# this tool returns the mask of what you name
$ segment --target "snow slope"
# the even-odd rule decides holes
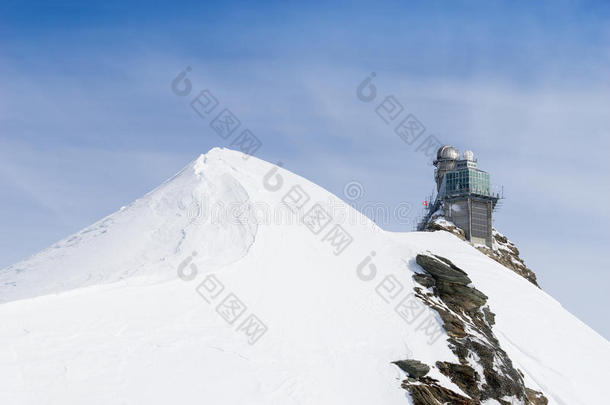
[[[413,357],[431,365],[438,361],[458,361],[447,345],[442,328],[431,334],[419,321],[425,318],[439,326],[436,314],[426,307],[417,321],[405,320],[395,310],[414,288],[415,255],[428,251],[446,257],[466,271],[476,287],[490,297],[488,302],[496,317],[494,331],[516,367],[524,373],[527,386],[542,391],[552,404],[605,404],[602,388],[609,375],[610,347],[607,341],[561,307],[552,297],[449,233],[390,233],[384,231],[327,191],[296,175],[261,160],[224,149],[213,149],[155,190],[116,213],[24,261],[0,271],[0,404],[283,404],[410,404],[410,397],[399,385],[406,376],[390,362]],[[462,392],[434,367],[429,374],[454,391]],[[318,203],[329,214],[316,223],[308,211]],[[341,244],[338,232],[344,232],[350,244]]]

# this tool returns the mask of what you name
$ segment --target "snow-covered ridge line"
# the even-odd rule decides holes
[[[514,243],[494,228],[492,231],[492,248],[482,245],[473,245],[479,250],[485,254],[526,279],[536,286],[539,286],[537,280],[536,274],[525,265],[525,261],[520,256],[520,252]],[[462,240],[466,240],[463,230],[445,218],[442,209],[433,214],[424,228],[429,231],[446,231],[456,236]]]

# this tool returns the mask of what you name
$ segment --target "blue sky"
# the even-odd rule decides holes
[[[610,329],[605,311],[609,304],[606,286],[610,285],[606,257],[610,213],[604,202],[610,197],[607,156],[610,146],[610,5],[606,2],[551,1],[547,2],[460,1],[452,2],[230,2],[180,3],[107,1],[102,3],[3,1],[0,10],[0,268],[25,258],[142,196],[210,147],[229,145],[192,112],[186,100],[171,93],[170,81],[188,65],[195,90],[207,88],[264,142],[256,156],[274,162],[280,160],[290,169],[341,196],[346,182],[359,181],[366,191],[360,203],[384,202],[392,207],[406,201],[417,207],[433,187],[432,170],[426,157],[402,141],[374,112],[375,103],[365,104],[356,97],[356,87],[372,71],[380,96],[393,95],[440,140],[476,152],[480,166],[491,173],[493,183],[504,185],[506,201],[495,217],[495,226],[517,243],[528,265],[538,274],[541,285],[571,311],[608,338]],[[383,227],[396,231],[412,229],[409,224],[391,223]]]

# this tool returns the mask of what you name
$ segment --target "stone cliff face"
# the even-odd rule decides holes
[[[548,402],[543,393],[525,387],[522,374],[517,370],[493,333],[495,315],[487,303],[487,296],[475,288],[466,272],[456,266],[450,260],[431,254],[419,254],[415,260],[423,272],[414,275],[414,280],[420,285],[414,288],[415,295],[439,314],[448,337],[448,345],[458,359],[458,363],[436,361],[435,365],[427,365],[413,359],[403,360],[394,363],[409,375],[401,386],[410,393],[415,405],[434,405],[449,404],[478,405],[492,399],[503,405],[546,405]],[[458,393],[440,385],[438,381],[426,375],[431,367],[435,367],[452,381],[462,392]]]
[[[495,260],[509,269],[520,275],[538,287],[536,274],[526,266],[524,260],[519,257],[520,253],[517,247],[505,236],[493,228],[493,244],[491,249],[486,246],[478,245],[475,246],[478,250]],[[456,226],[451,222],[445,219],[442,213],[439,212],[431,217],[426,226],[426,230],[432,231],[436,231],[440,230],[450,232],[462,240],[466,240],[464,231]]]

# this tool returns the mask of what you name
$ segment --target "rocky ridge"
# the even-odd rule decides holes
[[[459,393],[441,386],[437,380],[426,376],[430,367],[416,360],[406,360],[393,362],[409,375],[402,383],[402,387],[410,393],[415,405],[436,405],[444,404],[479,405],[488,400],[494,400],[503,405],[521,404],[526,405],[545,405],[549,402],[542,393],[525,387],[522,375],[514,366],[507,354],[501,347],[492,330],[495,316],[487,303],[487,296],[472,285],[472,281],[464,271],[445,258],[431,254],[421,254],[416,257],[416,261],[423,271],[414,275],[414,279],[420,286],[414,288],[415,295],[439,314],[448,337],[448,345],[460,362],[458,363],[436,361],[435,367],[463,391]]]

